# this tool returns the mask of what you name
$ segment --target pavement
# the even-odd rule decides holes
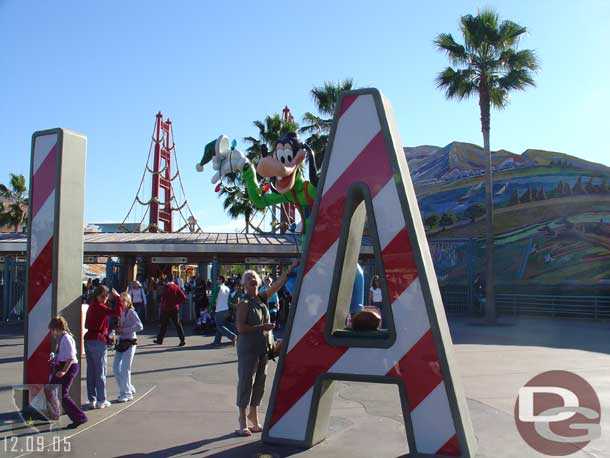
[[[25,425],[20,420],[12,400],[12,386],[21,383],[23,344],[22,328],[15,325],[0,325],[0,457],[80,457],[155,458],[184,457],[250,458],[321,457],[379,458],[404,456],[408,450],[396,386],[388,385],[342,382],[336,392],[327,439],[309,450],[271,446],[260,443],[260,434],[245,439],[233,435],[237,422],[237,412],[234,404],[237,373],[235,349],[228,344],[217,348],[212,346],[211,336],[187,335],[187,347],[177,348],[178,340],[172,332],[161,347],[151,342],[157,327],[148,325],[142,333],[133,366],[133,382],[138,392],[133,402],[113,403],[111,407],[101,410],[88,411],[89,422],[76,430],[48,429],[42,424]],[[449,318],[456,357],[478,443],[478,458],[514,458],[547,456],[534,451],[519,436],[512,416],[518,390],[531,378],[544,371],[562,369],[574,372],[587,380],[596,390],[602,406],[602,436],[571,456],[577,458],[610,458],[610,323],[603,321],[539,318],[503,318],[498,326],[486,326],[467,318]],[[116,399],[118,391],[111,369],[113,355],[110,351],[107,387],[110,401]],[[270,362],[267,383],[267,395],[270,389],[277,364]],[[83,379],[82,392],[86,401],[85,384]],[[64,415],[61,424],[69,423]]]

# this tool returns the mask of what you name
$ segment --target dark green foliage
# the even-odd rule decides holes
[[[482,203],[477,203],[470,206],[465,210],[464,215],[465,216],[471,220],[471,223],[475,223],[476,219],[486,214],[485,207],[486,206]]]
[[[443,33],[438,35],[434,42],[437,48],[448,56],[450,63],[458,68],[448,67],[439,73],[436,79],[437,87],[445,91],[447,98],[465,99],[477,95],[483,98],[482,102],[502,109],[508,104],[510,90],[524,90],[529,86],[534,86],[533,72],[538,70],[538,62],[533,50],[516,50],[521,36],[528,30],[518,24],[507,20],[500,23],[498,13],[489,9],[483,9],[476,16],[468,15],[462,16],[459,24],[465,44],[457,43],[451,34]]]
[[[425,225],[429,227],[429,229],[433,229],[435,227],[439,224],[441,217],[437,214],[432,214],[426,218],[425,221]]]
[[[450,212],[446,212],[448,213],[443,213],[443,214],[440,219],[439,223],[443,228],[443,230],[448,226],[454,225],[457,220],[456,216],[452,213]]]
[[[27,208],[29,204],[27,193],[26,181],[24,176],[10,173],[9,185],[0,184],[0,196],[6,201],[0,204],[0,226],[12,226],[17,233],[20,225],[25,225],[27,218]]]
[[[306,141],[316,154],[316,159],[319,167],[321,165],[332,124],[333,119],[340,92],[355,89],[353,78],[349,78],[342,81],[333,82],[325,81],[321,87],[314,87],[311,91],[311,95],[318,111],[319,115],[307,112],[303,115],[302,121],[304,125],[298,131],[310,135]]]

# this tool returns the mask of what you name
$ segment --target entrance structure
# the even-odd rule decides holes
[[[31,404],[35,396],[44,396],[43,386],[49,381],[49,354],[53,348],[48,327],[50,319],[57,314],[64,315],[75,338],[79,362],[82,353],[81,338],[81,284],[83,249],[83,222],[86,145],[86,137],[64,129],[53,129],[33,133],[30,173],[30,203],[27,257],[27,305],[24,353],[24,384],[28,385],[29,399],[24,400],[25,405]],[[71,395],[76,402],[80,403],[80,383],[74,383]]]
[[[343,93],[338,103],[313,213],[312,228],[307,237],[288,331],[275,379],[263,435],[263,441],[310,447],[325,438],[335,381],[344,380],[396,384],[399,388],[410,456],[448,456],[471,457],[475,455],[475,441],[465,399],[453,360],[451,339],[416,197],[389,104],[375,88]],[[386,331],[361,334],[344,329],[356,263],[366,217],[373,244],[389,325]]]

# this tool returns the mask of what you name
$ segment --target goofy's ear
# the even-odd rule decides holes
[[[262,144],[261,147],[261,156],[263,157],[267,157],[269,154],[268,148],[266,144]]]

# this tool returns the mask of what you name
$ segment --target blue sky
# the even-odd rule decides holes
[[[610,98],[608,47],[610,43],[610,3],[603,1],[455,1],[433,2],[391,1],[226,2],[214,1],[56,1],[0,0],[0,91],[2,98],[0,105],[0,181],[6,182],[9,172],[29,174],[30,137],[33,131],[60,126],[80,132],[88,137],[87,183],[85,218],[86,222],[121,221],[137,190],[147,156],[155,114],[159,109],[173,120],[178,156],[187,196],[204,230],[232,230],[239,225],[226,217],[210,183],[211,171],[197,174],[194,167],[206,143],[222,133],[239,139],[257,133],[251,121],[279,111],[288,104],[297,118],[314,108],[308,91],[324,81],[353,77],[359,86],[377,86],[392,102],[404,146],[430,144],[442,146],[454,140],[482,144],[477,103],[447,101],[434,85],[435,74],[448,64],[445,57],[433,49],[432,41],[439,32],[457,33],[458,17],[489,5],[502,15],[528,27],[529,33],[520,46],[537,50],[542,68],[536,79],[539,87],[513,95],[510,109],[492,114],[491,148],[519,152],[531,147],[559,151],[610,165],[607,135]]]

